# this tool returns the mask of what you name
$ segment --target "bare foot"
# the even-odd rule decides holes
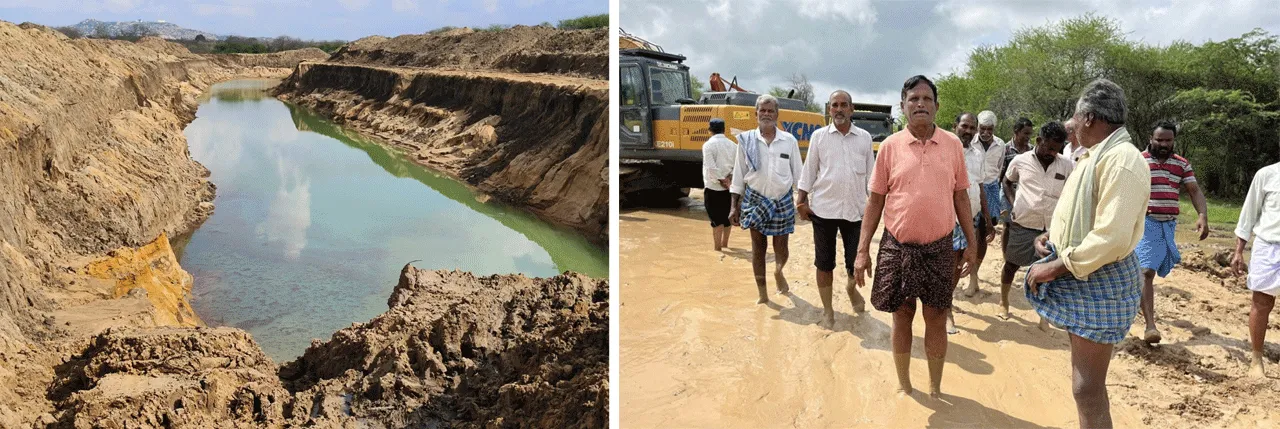
[[[1156,328],[1150,328],[1145,331],[1143,340],[1147,343],[1152,345],[1160,343],[1162,337],[1160,333]]]
[[[757,304],[768,304],[770,301],[768,297],[766,296],[761,296],[756,303]]]
[[[1038,326],[1039,330],[1048,333],[1053,333],[1047,319],[1041,317]]]
[[[865,301],[864,299],[857,290],[855,285],[850,284],[845,288],[848,294],[854,311],[857,313],[861,313],[865,312]]]
[[[1012,317],[1008,307],[1007,304],[1002,306],[1002,312],[998,316],[1001,320],[1005,320],[1006,321],[1011,319]]]
[[[785,294],[789,293],[789,286],[785,277],[780,269],[779,271],[775,271],[775,279],[777,287],[777,293],[786,295]]]
[[[1266,378],[1261,357],[1255,355],[1251,362],[1248,374],[1249,377],[1255,379],[1264,379]]]
[[[899,398],[903,398],[911,395],[915,392],[912,387],[908,385],[909,386],[900,386],[896,391]]]
[[[954,335],[959,333],[958,329],[955,324],[954,317],[953,313],[949,313],[947,320],[946,326],[946,330],[948,334]]]
[[[714,247],[714,250],[718,252],[722,250],[722,247],[718,245]]]
[[[826,328],[830,329],[834,327],[834,311],[828,311],[824,310],[824,313],[822,318],[821,325]]]
[[[971,282],[967,288],[964,291],[963,295],[966,297],[973,297],[978,291],[978,284],[975,282]]]

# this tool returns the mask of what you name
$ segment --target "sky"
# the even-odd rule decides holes
[[[774,86],[786,86],[787,75],[803,72],[815,87],[815,101],[823,104],[834,89],[846,89],[856,101],[897,104],[902,83],[909,77],[920,73],[933,78],[946,73],[965,71],[968,55],[976,46],[1005,44],[1016,29],[1042,25],[1091,12],[1118,20],[1131,39],[1164,46],[1177,39],[1195,43],[1237,37],[1254,28],[1262,28],[1274,35],[1280,34],[1280,0],[1138,0],[982,1],[960,0],[920,1],[827,0],[720,0],[704,2],[683,0],[620,0],[617,24],[628,32],[662,46],[667,52],[685,55],[692,74],[705,83],[712,72],[719,72],[726,80],[736,76],[744,89],[763,92]]]
[[[282,35],[315,40],[352,40],[371,35],[394,36],[404,34],[419,34],[444,26],[485,27],[494,24],[529,25],[609,12],[608,0],[191,0],[0,0],[0,19],[14,23],[33,22],[49,26],[71,25],[90,18],[104,21],[165,20],[187,28],[225,35],[276,37]]]

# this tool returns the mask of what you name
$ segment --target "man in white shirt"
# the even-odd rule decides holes
[[[702,146],[703,157],[704,203],[713,229],[714,249],[719,251],[727,246],[731,230],[729,220],[731,199],[729,191],[737,148],[735,143],[724,135],[725,123],[721,118],[712,118],[709,123],[709,131],[713,134]]]
[[[794,232],[795,210],[792,195],[801,173],[802,163],[797,140],[789,133],[777,128],[778,100],[770,95],[760,95],[755,102],[758,128],[738,135],[739,143],[731,182],[732,203],[730,215],[730,222],[750,230],[752,238],[753,270],[759,294],[758,304],[769,303],[765,273],[767,237],[772,237],[775,254],[775,279],[778,292],[784,295],[790,291],[782,271],[788,259],[788,236]]]
[[[1008,295],[1017,270],[1035,263],[1040,258],[1034,246],[1035,238],[1047,232],[1058,200],[1075,164],[1059,153],[1068,135],[1066,128],[1056,122],[1048,122],[1040,128],[1034,150],[1017,155],[1010,163],[1006,175],[1005,190],[1013,199],[1012,218],[1003,233],[1002,244],[1005,261],[1001,277],[1001,319],[1010,319]],[[1042,329],[1047,329],[1044,319],[1040,319]]]
[[[1006,144],[1003,140],[993,134],[997,123],[997,117],[994,112],[987,110],[979,113],[977,118],[978,124],[978,146],[983,152],[982,189],[985,193],[988,209],[988,217],[993,225],[998,224],[998,217],[1003,209],[1000,185],[1000,174],[1003,167]]]
[[[1252,293],[1252,308],[1249,319],[1252,354],[1249,376],[1259,379],[1265,378],[1263,363],[1263,346],[1271,312],[1274,307],[1276,295],[1280,293],[1280,162],[1262,168],[1255,175],[1241,210],[1236,230],[1237,244],[1232,260],[1232,266],[1238,274],[1246,271],[1243,255],[1243,251],[1250,237],[1255,238],[1248,269],[1248,286]]]
[[[1068,159],[1071,163],[1074,166],[1080,155],[1088,149],[1076,143],[1078,141],[1075,135],[1076,125],[1075,127],[1074,118],[1067,120],[1063,125],[1067,133],[1067,141],[1062,151],[1062,155]]]
[[[812,221],[815,246],[815,269],[820,297],[824,307],[823,324],[829,328],[835,323],[832,303],[833,274],[836,264],[836,239],[838,234],[842,237],[845,268],[848,276],[846,290],[855,312],[865,312],[865,301],[858,292],[854,280],[854,263],[861,230],[861,222],[868,198],[867,187],[875,163],[871,134],[851,123],[853,107],[850,94],[839,89],[830,95],[827,106],[832,124],[814,131],[798,185],[797,212],[802,219]]]
[[[981,242],[974,246],[978,258],[977,263],[969,272],[970,280],[969,286],[962,292],[965,297],[973,297],[978,291],[978,271],[986,253],[987,244],[995,238],[991,220],[995,215],[985,186],[989,165],[989,159],[993,159],[998,138],[990,134],[993,128],[987,128],[992,145],[984,148],[981,142],[982,128],[974,116],[966,111],[957,116],[955,132],[960,139],[963,145],[967,173],[970,181],[969,196],[976,236]],[[959,253],[972,243],[963,242],[959,225],[953,234],[955,241],[952,248]],[[948,332],[954,334],[958,332],[954,326],[954,316],[948,318]],[[994,113],[987,118],[994,124]],[[999,147],[1003,148],[1003,142],[999,142]],[[959,277],[955,281],[958,287]]]
[[[963,112],[956,117],[955,134],[961,140],[969,184],[968,195],[971,211],[975,217],[967,221],[974,225],[975,239],[982,241],[973,247],[977,255],[977,264],[970,269],[971,283],[964,296],[973,296],[977,290],[977,270],[985,256],[986,244],[994,239],[994,230],[990,228],[987,201],[980,181],[984,173],[984,158],[986,154],[981,148],[976,140],[977,124],[976,118],[971,113]],[[960,224],[961,220],[957,219],[956,227],[953,233],[953,249],[958,257],[953,276],[953,288],[958,285],[963,264],[963,253],[970,245],[965,238]],[[954,320],[954,311],[949,311],[946,328],[949,335],[958,333]]]

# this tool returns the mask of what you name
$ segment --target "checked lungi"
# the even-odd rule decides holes
[[[1036,293],[1029,286],[1029,270],[1024,275],[1025,296],[1039,314],[1053,324],[1077,336],[1102,344],[1117,344],[1125,337],[1138,311],[1143,282],[1137,256],[1131,252],[1127,257],[1105,266],[1090,274],[1087,281],[1079,280],[1069,273],[1039,286]],[[1039,260],[1036,264],[1049,262],[1058,257],[1055,248],[1050,244],[1050,255]]]
[[[747,186],[740,208],[740,224],[743,229],[754,229],[766,236],[773,236],[793,234],[796,214],[792,196],[793,191],[789,191],[784,196],[777,200],[770,200]]]
[[[993,219],[1008,221],[1008,215],[1001,216],[1001,213],[1011,209],[1003,197],[1003,190],[999,181],[991,183],[980,184],[986,196],[989,216]]]

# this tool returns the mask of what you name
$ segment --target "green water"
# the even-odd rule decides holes
[[[215,85],[185,132],[193,158],[207,166],[217,187],[216,212],[190,236],[174,239],[181,265],[195,276],[192,305],[206,324],[235,327],[250,331],[266,352],[279,362],[301,355],[313,338],[328,339],[334,331],[381,314],[404,264],[413,260],[416,268],[468,270],[478,275],[521,273],[533,277],[546,277],[572,270],[596,277],[608,276],[607,251],[572,231],[550,225],[521,210],[488,201],[462,183],[409,162],[403,156],[304,110],[266,95],[265,91],[274,81],[238,80]]]

